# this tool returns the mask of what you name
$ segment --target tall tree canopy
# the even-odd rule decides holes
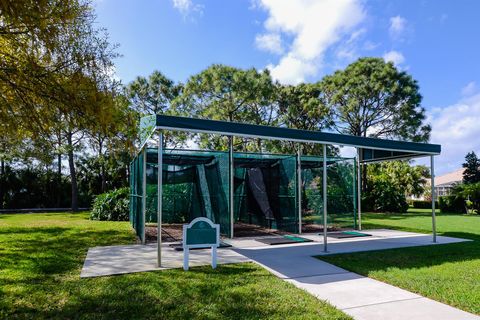
[[[72,209],[76,211],[78,194],[75,164],[75,156],[86,132],[95,130],[98,125],[106,125],[113,117],[107,113],[114,110],[108,106],[113,104],[113,93],[117,84],[112,80],[113,60],[117,56],[116,46],[110,44],[105,30],[97,27],[95,23],[96,16],[89,0],[48,0],[44,1],[28,0],[0,1],[0,124],[0,134],[12,141],[19,139],[32,142],[30,146],[41,146],[43,154],[58,154],[58,173],[61,174],[61,162],[62,154],[67,154],[72,191]],[[0,153],[2,163],[6,158]]]
[[[35,135],[52,129],[56,122],[58,113],[69,113],[79,117],[96,112],[94,91],[103,90],[109,81],[109,74],[113,66],[112,59],[116,57],[115,48],[109,44],[104,30],[95,28],[95,16],[88,0],[49,0],[45,1],[27,0],[0,2],[0,93],[0,121],[4,124],[1,128],[3,134],[14,131],[18,127],[23,128],[29,133]]]
[[[343,70],[337,71],[332,75],[325,76],[320,82],[321,97],[324,102],[332,111],[334,118],[334,126],[338,132],[359,136],[368,136],[401,139],[420,142],[428,141],[431,129],[429,125],[424,124],[425,116],[425,110],[421,106],[422,97],[419,92],[419,87],[416,81],[404,71],[400,71],[390,62],[386,62],[380,58],[361,58]]]
[[[465,163],[462,165],[465,169],[463,173],[463,182],[468,184],[469,183],[473,183],[480,182],[480,160],[475,153],[474,151],[468,153],[465,157]]]
[[[180,115],[182,110],[182,105],[174,106],[174,101],[179,97],[183,89],[183,84],[177,84],[159,71],[154,71],[149,77],[138,77],[125,87],[125,95],[129,102],[131,108],[136,114],[138,118],[147,115],[161,114],[174,115]],[[164,131],[165,144],[171,147],[179,147],[184,145],[187,139],[187,134],[180,132]]]
[[[126,86],[126,93],[131,103],[132,108],[139,113],[143,115],[160,114],[167,113],[171,106],[172,101],[180,94],[182,87],[181,85],[176,85],[173,80],[169,79],[159,71],[154,71],[148,78],[139,76],[136,79]]]
[[[223,65],[213,65],[198,74],[191,77],[185,85],[183,94],[177,103],[185,107],[190,116],[219,120],[269,125],[274,123],[276,116],[273,102],[275,91],[275,86],[267,70],[260,72],[253,68],[245,70]],[[219,137],[208,137],[201,134],[200,145],[209,148],[225,148],[226,140]],[[255,143],[247,143],[241,139],[235,140],[245,148],[259,149],[259,140]]]
[[[283,85],[277,84],[276,89],[275,101],[272,101],[275,107],[275,112],[277,119],[277,124],[281,126],[292,128],[308,130],[316,130],[320,131],[330,129],[333,124],[329,108],[323,104],[319,97],[321,93],[319,84],[308,84],[302,83],[297,85]],[[274,151],[286,153],[295,153],[298,148],[298,143],[273,141],[268,143],[273,146]],[[316,144],[304,144],[302,153],[320,155],[321,146]],[[332,154],[333,148],[328,153]]]

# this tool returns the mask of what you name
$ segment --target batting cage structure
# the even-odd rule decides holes
[[[323,227],[323,179],[322,175],[323,159],[318,157],[274,154],[233,153],[233,167],[230,163],[228,152],[182,150],[163,149],[162,206],[162,221],[164,225],[188,223],[197,217],[206,217],[220,225],[220,232],[227,237],[231,234],[230,207],[233,206],[233,236],[250,235],[248,231],[257,227],[294,233],[313,231],[321,231]],[[158,148],[146,148],[146,153],[139,156],[131,165],[130,171],[131,197],[130,219],[140,239],[144,241],[144,224],[156,224],[158,220]],[[357,224],[356,217],[355,158],[327,158],[327,170],[329,178],[327,188],[330,225],[332,229],[355,229]],[[230,167],[234,168],[233,174],[234,192],[232,203],[229,198],[230,182]],[[146,189],[145,206],[145,219],[143,215],[142,192],[144,176]]]
[[[249,231],[258,229],[288,233],[318,232],[323,233],[324,250],[327,251],[327,231],[354,229],[361,230],[361,166],[367,163],[429,156],[431,161],[432,181],[434,187],[433,156],[440,154],[441,145],[371,138],[313,131],[283,128],[201,119],[157,115],[142,118],[140,128],[141,149],[130,165],[130,221],[142,243],[148,240],[147,227],[156,229],[155,237],[158,244],[158,264],[161,265],[162,226],[180,226],[198,217],[206,217],[220,225],[220,233],[227,238],[249,235]],[[273,154],[236,152],[233,148],[233,137],[279,140],[299,143],[299,149],[301,143],[319,144],[323,147],[321,154],[313,156],[301,155],[300,151],[296,154]],[[166,149],[162,131],[180,131],[224,135],[230,140],[228,152],[217,151]],[[353,146],[358,151],[355,158],[347,158],[327,155],[327,145]],[[434,200],[432,198],[432,220],[433,238],[436,242]],[[157,137],[154,147],[150,142]]]

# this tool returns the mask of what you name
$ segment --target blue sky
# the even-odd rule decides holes
[[[326,0],[215,0],[95,0],[99,26],[107,28],[112,41],[120,44],[119,51],[123,56],[116,61],[116,74],[126,84],[138,75],[147,76],[154,70],[159,70],[174,80],[184,82],[192,75],[217,62],[243,68],[269,68],[275,78],[284,83],[313,82],[363,56],[377,56],[393,61],[398,67],[410,73],[419,83],[423,99],[423,106],[428,110],[428,121],[433,125],[432,142],[442,143],[443,151],[437,162],[438,173],[443,173],[459,168],[467,151],[480,151],[480,49],[478,34],[480,30],[480,1],[473,0],[451,1],[441,0],[395,1]]]

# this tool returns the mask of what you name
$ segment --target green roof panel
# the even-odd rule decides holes
[[[363,149],[362,154],[362,161],[389,160],[393,159],[417,157],[427,155],[438,155],[441,151],[441,146],[437,144],[420,143],[404,141],[382,139],[316,131],[294,129],[283,127],[277,127],[247,124],[243,123],[171,116],[156,115],[156,125],[157,129],[185,131],[191,132],[216,134],[246,137],[312,143],[331,144],[356,147]],[[383,152],[374,151],[372,150],[379,150]]]

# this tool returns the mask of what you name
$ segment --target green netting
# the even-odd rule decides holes
[[[228,153],[222,152],[210,152],[166,149],[163,155],[162,223],[188,223],[197,217],[206,217],[219,224],[222,234],[230,234],[230,220],[228,199],[229,185],[229,160]],[[148,149],[147,164],[147,187],[146,222],[157,223],[157,163],[157,149]]]
[[[234,196],[235,220],[245,223],[258,225],[263,227],[277,229],[292,232],[298,232],[298,220],[296,196],[296,158],[292,156],[243,153],[234,153],[234,171],[235,191]]]
[[[143,164],[144,154],[140,153],[134,160],[130,165],[130,221],[137,234],[142,241],[144,241],[144,224],[142,211],[143,203]]]
[[[229,189],[230,185],[229,172],[230,168],[229,154],[225,152],[178,150],[165,149],[163,156],[163,192],[162,219],[163,223],[187,223],[197,217],[206,217],[221,225],[221,234],[230,235],[230,216]],[[298,232],[299,224],[298,208],[299,207],[297,157],[289,155],[234,153],[234,201],[233,206],[235,223],[239,222],[291,232]],[[343,228],[354,228],[356,224],[355,209],[355,171],[353,159],[328,158],[328,226]],[[303,156],[301,160],[302,188],[302,225],[323,225],[323,205],[322,188],[323,158]],[[143,241],[144,225],[142,210],[143,192],[143,152],[130,165],[130,186],[131,190],[130,221]],[[150,147],[147,151],[146,166],[146,202],[145,222],[157,223],[157,178],[158,168],[157,149]]]
[[[356,228],[355,162],[354,159],[327,158],[327,222],[329,227],[338,228]],[[303,156],[301,161],[302,175],[302,224],[307,231],[310,225],[323,226],[323,158]]]

